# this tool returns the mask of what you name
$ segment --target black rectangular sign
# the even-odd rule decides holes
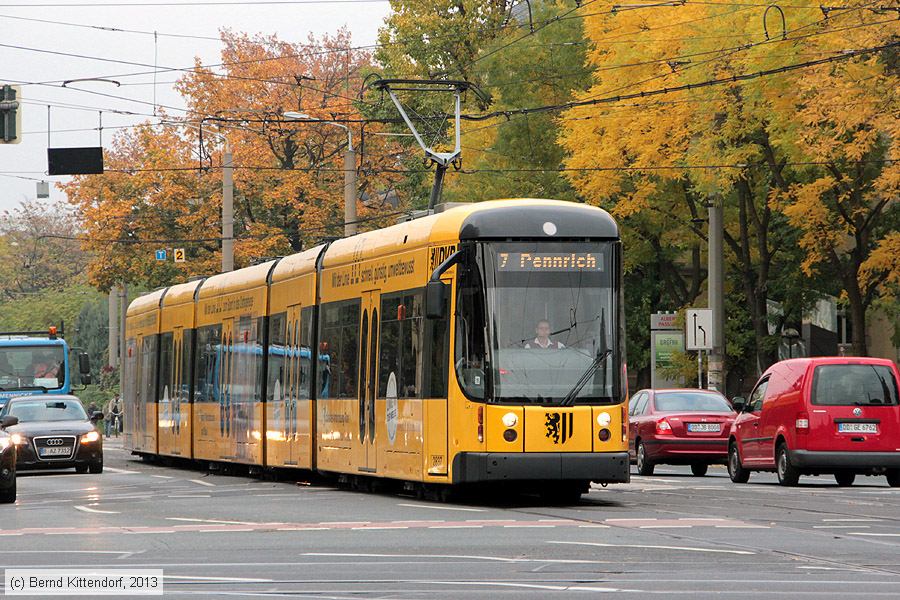
[[[102,147],[81,147],[79,148],[48,148],[48,175],[56,175],[101,174],[104,172]]]

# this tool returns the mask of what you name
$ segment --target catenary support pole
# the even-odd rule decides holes
[[[357,184],[356,157],[356,153],[352,146],[348,142],[348,147],[345,153],[344,164],[344,236],[348,237],[357,234],[357,208],[356,204]]]
[[[712,342],[713,350],[709,353],[708,366],[708,387],[725,393],[725,372],[724,365],[726,352],[724,330],[725,321],[724,310],[724,280],[723,213],[722,200],[718,197],[712,197],[708,203],[709,217],[709,236],[708,259],[709,280],[708,291],[708,304],[712,312]]]
[[[118,322],[119,318],[118,301],[118,295],[119,293],[118,286],[111,286],[108,298],[108,366],[114,369],[118,367],[119,361],[119,345]]]
[[[233,230],[233,164],[230,146],[226,143],[223,153],[223,165],[222,182],[223,188],[222,211],[222,259],[221,272],[229,272],[234,269]]]

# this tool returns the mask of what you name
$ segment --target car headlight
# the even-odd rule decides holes
[[[13,433],[9,438],[11,443],[15,445],[22,445],[26,443],[26,439],[22,435],[18,433]]]
[[[92,443],[98,441],[100,438],[100,434],[96,431],[91,431],[81,436],[81,443]]]

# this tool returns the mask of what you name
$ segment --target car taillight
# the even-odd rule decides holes
[[[795,428],[798,432],[803,433],[807,433],[809,430],[809,418],[807,413],[803,412],[799,413],[795,422]]]
[[[656,434],[660,435],[671,434],[672,432],[672,428],[669,422],[665,418],[659,419],[656,424]]]

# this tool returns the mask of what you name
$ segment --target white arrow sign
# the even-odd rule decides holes
[[[711,309],[687,309],[686,322],[685,348],[688,350],[713,350],[713,318]]]

